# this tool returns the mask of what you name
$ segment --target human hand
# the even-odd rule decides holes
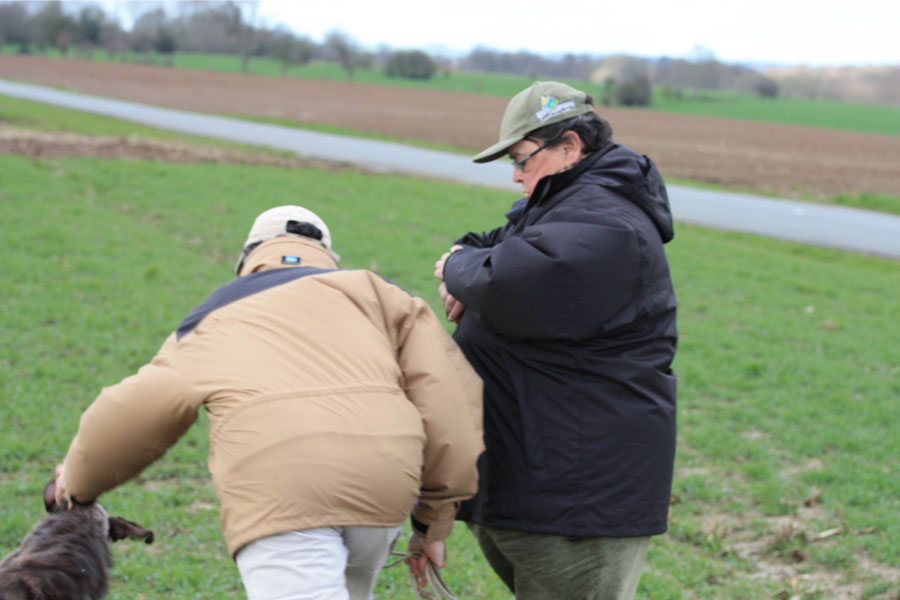
[[[426,581],[425,569],[428,562],[432,563],[436,569],[441,570],[446,564],[446,548],[444,540],[427,542],[414,532],[409,537],[407,550],[410,554],[417,553],[417,556],[411,556],[405,560],[409,568],[416,577],[420,585],[425,585]]]
[[[450,255],[454,252],[463,248],[463,246],[458,244],[451,247],[449,252],[443,254],[439,260],[435,264],[435,269],[434,276],[439,280],[443,281],[444,277],[443,272],[445,264]]]
[[[465,309],[465,305],[451,295],[446,288],[446,283],[442,282],[439,287],[439,292],[440,298],[448,318],[452,322],[458,322]]]
[[[65,478],[65,468],[62,462],[55,467],[56,478],[55,485],[55,500],[57,505],[71,508],[71,501],[68,496]]]

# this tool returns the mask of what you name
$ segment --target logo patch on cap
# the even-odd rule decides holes
[[[575,101],[569,101],[561,103],[557,98],[550,96],[541,96],[541,110],[537,111],[535,114],[539,121],[543,122],[556,115],[567,112],[575,108]]]
[[[281,263],[288,265],[299,265],[301,261],[300,262],[300,257],[296,256],[290,256],[284,255],[286,256],[282,256]]]

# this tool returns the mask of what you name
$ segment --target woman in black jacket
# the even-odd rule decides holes
[[[519,599],[631,599],[635,593],[650,536],[666,531],[675,447],[675,376],[670,367],[676,350],[676,303],[663,244],[672,239],[673,225],[664,183],[651,160],[611,141],[611,126],[594,112],[590,96],[557,82],[537,82],[511,99],[502,121],[499,141],[472,159],[484,163],[508,154],[524,196],[508,211],[506,224],[490,232],[465,234],[435,265],[447,317],[458,323],[454,337],[484,382],[484,430],[486,449],[479,462],[480,490],[474,498],[464,504],[458,518],[467,521],[493,568]]]

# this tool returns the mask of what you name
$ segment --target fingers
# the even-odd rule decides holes
[[[463,248],[463,246],[458,244],[452,246],[449,252],[443,254],[439,260],[435,262],[435,267],[434,276],[438,279],[443,281],[444,277],[443,272],[445,263],[450,255],[454,252]]]
[[[439,260],[435,262],[435,268],[434,275],[438,280],[443,280],[443,273],[444,265],[446,261],[450,254],[449,252],[443,254]]]
[[[406,562],[412,572],[419,582],[420,584],[424,584],[426,576],[425,573],[425,569],[429,559],[424,555],[408,558]]]
[[[407,544],[407,548],[410,555],[405,561],[411,571],[416,578],[419,585],[424,587],[425,583],[425,569],[429,559],[425,551],[425,542],[413,532],[409,536]]]
[[[439,287],[439,296],[443,305],[445,312],[449,312],[452,303],[455,302],[455,298],[450,294],[446,287],[446,283],[442,282]]]
[[[439,570],[446,566],[446,547],[444,541],[435,541],[431,542],[426,542],[424,549],[425,557]]]
[[[441,283],[439,287],[439,295],[445,311],[449,320],[452,322],[458,322],[462,314],[465,309],[465,305],[460,302],[448,292],[445,283]]]
[[[67,508],[71,508],[71,503],[68,497],[65,475],[64,464],[58,464],[55,470],[56,474],[55,501],[60,506],[66,506]]]
[[[459,321],[465,309],[465,307],[462,303],[453,298],[451,308],[447,312],[447,316],[450,321],[455,323]]]

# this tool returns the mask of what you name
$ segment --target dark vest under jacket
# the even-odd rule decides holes
[[[443,270],[449,292],[467,307],[453,336],[484,382],[484,429],[486,449],[479,462],[479,493],[464,504],[457,518],[493,527],[572,536],[642,536],[666,531],[675,450],[676,378],[670,367],[676,348],[676,303],[663,244],[673,237],[673,227],[664,182],[650,159],[611,143],[564,172],[542,178],[529,201],[521,198],[507,214],[508,224],[490,232],[468,234],[457,241],[465,247],[449,257]]]

